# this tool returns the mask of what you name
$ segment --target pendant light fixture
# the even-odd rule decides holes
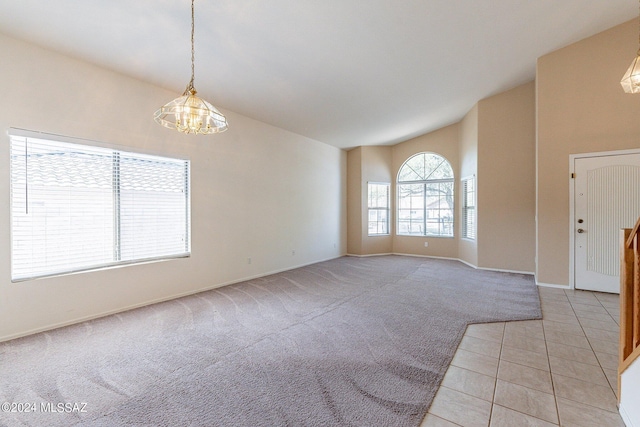
[[[166,104],[156,111],[154,115],[154,120],[161,125],[170,129],[174,129],[187,134],[210,134],[224,132],[228,127],[225,116],[212,105],[208,102],[195,95],[197,94],[194,85],[194,0],[191,0],[191,79],[186,88],[183,95]]]
[[[621,80],[621,84],[623,88],[626,93],[640,93],[640,49],[639,49],[636,57],[633,61]],[[640,44],[640,13],[639,15],[639,46]]]

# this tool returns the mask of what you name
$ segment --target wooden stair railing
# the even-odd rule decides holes
[[[620,261],[621,265],[620,276],[621,285],[620,292],[620,341],[618,375],[618,395],[620,399],[621,375],[640,355],[640,217],[632,229],[620,229]]]

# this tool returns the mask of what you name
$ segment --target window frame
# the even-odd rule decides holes
[[[475,241],[477,237],[477,183],[475,175],[474,175],[461,179],[462,195],[462,202],[461,225],[462,223],[461,237],[466,240]],[[473,212],[471,233],[469,233],[469,211]],[[473,204],[469,206],[469,193],[473,193],[471,200]],[[473,187],[472,191],[469,191],[469,183],[472,183]]]
[[[367,182],[367,235],[371,237],[380,236],[386,236],[390,235],[390,218],[391,190],[390,192],[391,184],[388,182]],[[373,207],[371,205],[371,186],[385,186],[387,191],[386,206],[381,207],[377,206]],[[377,224],[383,223],[386,227],[386,232],[371,233],[371,212],[377,212],[376,217],[377,218],[375,222]],[[386,221],[382,223],[379,219],[379,212],[386,212]],[[376,227],[377,230],[380,227]]]
[[[418,237],[455,238],[455,174],[451,164],[446,157],[438,153],[432,152],[420,152],[410,156],[403,162],[398,171],[396,181],[396,236]],[[430,178],[411,180],[401,180],[400,177],[405,167],[413,159],[419,156],[426,156],[429,155],[438,157],[444,161],[430,171],[429,176],[437,171],[445,161],[452,177],[428,179]],[[447,208],[437,208],[438,211],[443,210],[447,210],[451,212],[451,219],[450,223],[442,222],[439,216],[438,227],[438,233],[428,233],[429,216],[428,214],[430,210],[427,206],[428,192],[433,190],[436,184],[439,189],[442,184],[450,186],[451,190],[451,205]],[[409,221],[411,226],[412,220],[411,215],[411,211],[423,210],[421,219],[423,232],[421,234],[413,233],[402,233],[401,221],[403,221],[403,216],[400,212],[410,210],[410,215]],[[421,205],[415,209],[409,208],[404,208],[401,199],[403,191],[402,187],[411,185],[421,187]],[[442,230],[448,226],[445,224],[449,224],[450,234],[442,233]],[[439,205],[445,196],[441,195],[437,197]]]
[[[8,132],[10,143],[10,234],[11,256],[11,282],[18,282],[41,278],[57,276],[171,259],[191,257],[191,203],[190,160],[147,152],[129,147],[125,147],[88,140],[14,128],[10,128]],[[14,178],[24,178],[24,204],[25,212],[29,212],[28,198],[30,189],[29,178],[26,163],[29,159],[27,151],[30,139],[36,147],[50,145],[53,151],[58,144],[59,150],[70,149],[62,145],[73,144],[80,156],[98,156],[104,164],[110,152],[113,167],[111,187],[113,209],[95,227],[96,232],[109,221],[111,223],[113,238],[102,241],[102,248],[111,246],[113,250],[109,261],[103,255],[84,263],[78,261],[74,251],[65,252],[52,252],[53,255],[64,255],[62,265],[51,266],[37,259],[25,262],[37,263],[32,268],[16,268],[17,257],[16,246],[21,241],[16,236],[20,229],[19,220],[15,213],[23,207],[18,205],[21,195],[16,195]],[[140,237],[139,231],[135,231],[123,242],[123,233],[120,228],[127,213],[121,209],[141,208],[149,210],[149,204],[133,205],[121,198],[122,193],[153,195],[153,190],[144,189],[141,194],[137,189],[123,191],[120,178],[124,176],[120,169],[120,160],[130,162],[146,162],[152,166],[151,178],[161,177],[162,170],[168,171],[165,166],[170,164],[180,181],[173,181],[173,185],[184,185],[181,191],[177,191],[176,200],[180,205],[184,203],[184,210],[180,214],[181,219],[176,230],[181,229],[184,224],[184,232],[179,232],[183,243],[175,247],[175,239],[172,247],[181,248],[165,250],[150,246],[145,247],[135,246],[135,240]],[[20,154],[14,153],[14,139],[16,144],[25,146],[24,160],[25,166],[24,176],[17,170]],[[73,192],[77,190],[70,188],[71,197],[78,197],[80,206],[88,206],[89,201]],[[150,248],[156,255],[139,255],[134,252]],[[70,226],[64,236],[70,239],[77,238],[73,233],[74,227]],[[28,245],[34,245],[33,236],[39,235],[36,233],[22,240]],[[123,248],[135,251],[123,259],[122,253]],[[56,180],[46,186],[53,185],[54,190],[61,185],[60,181]],[[81,185],[77,191],[86,193],[88,185]],[[160,191],[165,193],[170,190],[161,184]],[[135,220],[127,222],[129,229],[136,224]],[[151,235],[155,238],[161,236],[156,229]],[[151,203],[157,202],[162,197],[157,194]],[[125,244],[134,241],[135,250]],[[135,168],[128,171],[139,173],[139,169]],[[169,206],[162,200],[161,208]],[[52,199],[51,203],[58,203],[59,199]],[[138,183],[129,179],[129,185]],[[48,257],[51,252],[45,248]],[[180,167],[184,171],[177,173]],[[44,189],[44,193],[52,191]],[[86,239],[89,235],[81,235]],[[64,216],[58,218],[72,218]]]

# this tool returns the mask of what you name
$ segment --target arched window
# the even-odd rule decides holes
[[[454,219],[454,177],[453,170],[449,162],[442,156],[432,153],[419,153],[407,159],[398,172],[397,185],[398,202],[397,207],[397,235],[403,235],[453,237]]]

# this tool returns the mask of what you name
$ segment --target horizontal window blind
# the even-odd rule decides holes
[[[11,216],[12,246],[12,279],[13,281],[167,257],[188,256],[190,251],[189,161],[167,158],[73,143],[10,134],[11,146]]]
[[[463,207],[462,214],[463,236],[465,238],[474,240],[476,236],[476,225],[475,192],[475,178],[469,178],[464,180],[463,181]]]
[[[390,189],[390,183],[368,183],[368,235],[389,235],[389,219]]]

